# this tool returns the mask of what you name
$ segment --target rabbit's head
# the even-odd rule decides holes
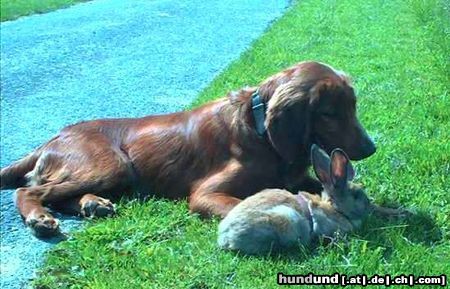
[[[365,216],[367,216],[370,210],[370,202],[362,187],[350,182],[353,178],[355,173],[348,157],[344,151],[338,148],[333,150],[330,158],[324,150],[320,149],[317,145],[313,145],[311,149],[311,158],[313,167],[316,175],[321,182],[324,188],[322,195],[322,199],[330,201],[334,209],[349,219],[354,225],[358,225]]]

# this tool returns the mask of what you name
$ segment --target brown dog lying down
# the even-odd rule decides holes
[[[306,246],[319,236],[333,237],[336,232],[347,233],[359,227],[371,210],[372,206],[362,188],[349,182],[354,178],[354,170],[346,154],[340,149],[335,149],[331,154],[331,159],[325,152],[313,144],[311,151],[313,168],[324,189],[320,196],[300,191],[296,196],[285,190],[275,189],[267,189],[246,199],[231,210],[219,225],[218,244],[224,249],[239,251],[246,254],[265,254],[282,250],[300,243]]]
[[[320,183],[305,175],[310,162],[309,152],[312,142],[318,143],[328,152],[337,147],[343,148],[351,159],[358,160],[369,156],[375,152],[375,146],[356,117],[356,98],[352,87],[345,74],[319,62],[302,62],[269,78],[258,86],[230,93],[224,98],[211,102],[191,111],[132,119],[107,119],[84,122],[64,128],[59,134],[24,158],[1,170],[1,189],[18,188],[16,192],[18,209],[27,224],[37,236],[46,236],[58,233],[58,222],[43,206],[54,206],[85,216],[100,216],[112,214],[114,209],[110,201],[103,198],[118,198],[125,192],[150,192],[155,195],[170,198],[181,198],[188,197],[190,210],[205,216],[217,215],[223,217],[243,199],[265,188],[286,188],[290,190],[301,189],[318,193],[322,190]]]

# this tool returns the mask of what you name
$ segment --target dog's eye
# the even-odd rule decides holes
[[[321,113],[323,117],[332,118],[336,116],[337,115],[333,112],[329,111],[326,111]]]

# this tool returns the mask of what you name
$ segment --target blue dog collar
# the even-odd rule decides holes
[[[265,126],[266,110],[265,104],[262,100],[259,94],[259,93],[258,89],[253,93],[252,98],[252,112],[255,123],[256,130],[259,136],[263,136],[265,134],[266,130]]]

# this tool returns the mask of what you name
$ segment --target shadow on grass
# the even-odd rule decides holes
[[[401,234],[402,238],[409,243],[420,244],[428,246],[431,246],[440,241],[443,237],[441,230],[431,215],[427,212],[418,210],[420,211],[407,211],[406,215],[402,217],[380,217],[371,215],[365,223],[364,230],[371,232],[367,235],[370,237],[375,233],[374,239],[378,239],[382,237],[386,238],[395,231]],[[399,208],[398,204],[383,204],[384,207],[391,208]]]

